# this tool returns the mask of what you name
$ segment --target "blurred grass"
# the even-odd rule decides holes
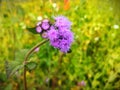
[[[1,41],[0,48],[0,63],[1,61],[0,68],[0,90],[23,90],[22,80],[23,78],[21,74],[19,77],[14,77],[8,80],[5,75],[4,62],[5,60],[12,61],[16,60],[15,54],[22,49],[29,49],[37,43],[42,40],[39,35],[34,35],[26,30],[26,27],[32,27],[36,25],[40,18],[51,18],[57,15],[64,15],[68,17],[72,22],[72,30],[74,33],[75,38],[74,42],[72,46],[72,53],[68,54],[64,56],[61,64],[59,64],[59,57],[60,53],[52,47],[48,43],[41,48],[40,47],[40,51],[31,57],[31,59],[38,63],[39,63],[37,67],[34,71],[27,72],[28,80],[29,84],[28,85],[29,90],[43,90],[48,90],[44,88],[52,88],[51,83],[46,84],[45,80],[47,79],[54,80],[56,84],[54,87],[57,88],[54,90],[79,90],[76,83],[83,80],[86,82],[86,86],[82,89],[87,90],[119,90],[120,88],[120,39],[120,23],[119,0],[74,0],[76,1],[68,0],[10,0],[12,1],[6,0],[0,0],[0,43]],[[115,27],[118,26],[118,28]]]

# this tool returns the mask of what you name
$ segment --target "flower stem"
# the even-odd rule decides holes
[[[24,73],[23,71],[24,75],[23,73],[24,77],[23,76],[24,83],[24,90],[27,90],[27,86],[26,75],[26,65],[25,67],[26,63],[26,60],[27,62],[29,55],[30,57],[30,54],[34,52],[34,50],[48,41],[48,39],[44,40],[36,45],[32,48],[31,47],[30,52],[29,50],[25,57],[24,62]]]

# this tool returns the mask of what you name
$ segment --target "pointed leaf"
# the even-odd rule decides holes
[[[30,70],[32,70],[36,68],[37,64],[38,63],[32,62],[28,62],[30,63],[27,63],[26,67]]]
[[[24,49],[17,51],[15,54],[15,61],[20,62],[20,63],[23,62],[24,59],[26,54],[27,54],[28,50],[29,49]]]
[[[16,52],[15,55],[15,60],[10,62],[6,61],[5,62],[5,66],[6,74],[7,78],[8,78],[13,75],[17,72],[24,67],[24,66],[23,62],[26,54],[28,50],[29,49],[23,49],[21,50]]]
[[[25,28],[32,33],[34,34],[38,34],[36,31],[36,27],[28,28],[29,27]]]
[[[24,64],[21,64],[17,62],[12,61],[12,62],[5,61],[5,67],[7,79],[8,78],[11,76],[24,67]]]

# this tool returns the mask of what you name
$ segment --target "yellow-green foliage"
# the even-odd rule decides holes
[[[29,49],[42,40],[41,35],[35,35],[26,30],[26,27],[34,27],[40,18],[48,18],[52,19],[53,16],[60,15],[64,15],[68,17],[72,22],[72,30],[74,33],[75,39],[74,37],[74,42],[72,45],[72,53],[67,54],[63,57],[61,63],[59,60],[61,53],[55,49],[47,43],[41,47],[39,52],[36,53],[29,59],[37,63],[37,68],[31,71],[27,71],[27,78],[28,86],[29,90],[51,90],[52,86],[56,90],[79,90],[79,88],[83,88],[85,90],[120,90],[120,14],[119,10],[120,8],[119,4],[120,4],[119,0],[0,0],[0,69],[0,90],[23,90],[23,86],[22,81],[23,80],[22,73],[20,75],[14,76],[10,79],[6,79],[5,72],[4,64],[5,60],[9,61],[15,61],[21,59],[22,55],[16,56],[16,53],[20,51],[20,50]],[[83,80],[87,83],[85,87],[80,87],[75,84]],[[55,80],[56,85],[54,87],[49,83],[45,83],[46,79]]]

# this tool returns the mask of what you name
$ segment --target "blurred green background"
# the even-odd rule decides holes
[[[71,47],[72,51],[71,53],[64,55],[61,61],[59,60],[61,53],[55,49],[47,43],[40,48],[39,52],[35,52],[30,58],[30,62],[31,61],[37,64],[37,67],[33,70],[28,70],[27,73],[28,90],[120,90],[120,1],[118,0],[0,0],[0,90],[23,90],[23,67],[20,71],[15,71],[15,74],[8,79],[7,76],[12,70],[16,70],[22,63],[21,63],[27,50],[31,48],[43,39],[39,35],[33,34],[26,29],[26,27],[34,27],[38,21],[44,18],[51,18],[54,16],[63,15],[67,17],[71,20],[72,24],[72,30],[74,33],[74,42]],[[87,85],[78,85],[82,81]],[[6,73],[7,70],[7,75]]]

